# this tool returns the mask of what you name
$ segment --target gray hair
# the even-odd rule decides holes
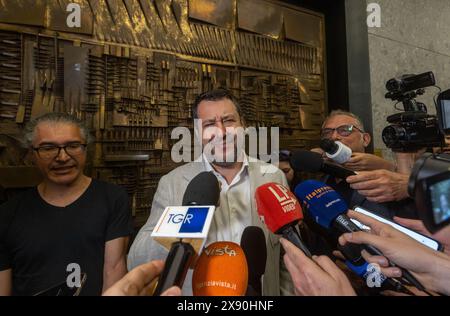
[[[323,127],[328,120],[333,117],[338,116],[342,116],[340,115],[351,117],[357,121],[358,126],[361,130],[365,131],[365,129],[361,119],[356,115],[350,112],[342,110],[333,110],[325,119],[322,126]]]
[[[25,126],[24,133],[23,142],[24,146],[28,148],[32,146],[32,143],[35,136],[36,127],[41,123],[55,123],[72,124],[76,126],[80,129],[80,133],[82,137],[88,145],[92,140],[92,139],[88,129],[84,123],[80,120],[72,115],[64,113],[51,112],[38,117],[32,120]]]

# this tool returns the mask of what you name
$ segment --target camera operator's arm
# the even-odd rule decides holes
[[[313,257],[313,260],[309,259],[301,250],[285,239],[281,238],[280,241],[286,252],[284,256],[284,261],[294,283],[295,291],[296,295],[309,296],[355,296],[355,292],[346,276],[327,256]]]
[[[372,154],[354,152],[349,161],[343,165],[345,167],[351,170],[356,171],[367,171],[383,169],[391,171],[395,171],[395,165],[391,162]]]
[[[358,232],[342,235],[339,239],[340,245],[345,245],[347,242],[359,244],[368,244],[377,248],[392,262],[412,272],[418,279],[423,284],[429,289],[438,292],[446,294],[450,294],[450,258],[444,254],[433,250],[419,243],[413,239],[389,226],[364,215],[353,211],[349,211],[348,216],[357,220],[371,228],[371,232]],[[379,256],[376,261],[383,266],[387,266],[380,262]],[[373,262],[373,259],[367,258],[368,262]]]
[[[408,187],[409,175],[397,173],[386,170],[377,170],[375,171],[364,171],[360,172],[356,175],[348,177],[346,180],[350,185],[352,189],[356,190],[370,201],[378,203],[398,201],[408,198]]]
[[[397,166],[395,171],[404,174],[410,175],[414,164],[426,151],[426,149],[424,149],[413,153],[404,153],[396,152],[395,155]]]

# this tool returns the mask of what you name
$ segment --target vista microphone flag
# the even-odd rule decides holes
[[[231,242],[216,242],[209,245],[202,253],[197,262],[194,270],[192,283],[194,296],[243,296],[246,292],[248,280],[248,271],[246,258],[242,249],[238,244]]]

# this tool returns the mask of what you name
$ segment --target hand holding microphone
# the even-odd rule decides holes
[[[379,203],[404,200],[409,197],[408,191],[409,175],[402,174],[385,170],[377,170],[373,171],[364,171],[360,172],[356,175],[351,176],[346,179],[352,189],[357,190],[359,194],[363,195],[370,201]]]
[[[374,170],[385,169],[391,171],[395,171],[395,167],[394,164],[382,158],[372,154],[359,152],[354,152],[346,145],[339,141],[335,141],[331,139],[322,139],[320,144],[320,148],[325,152],[325,156],[344,167],[353,171],[369,171]]]
[[[331,187],[321,182],[313,180],[308,180],[298,185],[295,190],[295,194],[302,200],[307,207],[307,210],[310,217],[315,220],[317,224],[328,230],[334,231],[340,234],[351,232],[358,232],[362,230],[354,224],[346,214],[348,210],[347,204]],[[402,277],[415,286],[420,290],[424,291],[425,289],[417,279],[405,269],[402,269]],[[373,256],[382,256],[382,252],[375,247],[369,244],[362,244],[363,249]],[[389,266],[395,266],[391,261]]]
[[[123,278],[118,281],[103,293],[103,296],[152,296],[157,276],[162,272],[164,266],[164,262],[160,260],[156,260],[145,264],[138,266],[126,274]],[[160,295],[165,296],[177,296],[181,295],[181,289],[177,287],[171,287]]]
[[[348,215],[371,228],[371,234],[363,231],[343,234],[339,239],[340,245],[345,245],[349,243],[360,244],[368,244],[380,249],[385,257],[375,256],[368,257],[367,261],[379,264],[382,268],[382,272],[389,277],[397,277],[401,274],[394,269],[389,268],[389,260],[413,272],[417,277],[428,289],[448,295],[450,294],[450,257],[443,253],[435,251],[421,244],[404,234],[388,225],[384,224],[362,214],[349,210]]]
[[[343,164],[343,167],[347,168],[351,170],[359,172],[360,171],[365,171],[382,170],[395,171],[395,165],[391,162],[375,155],[367,153],[353,153],[350,158],[347,162]]]
[[[288,241],[282,238],[280,241],[286,253],[284,257],[285,264],[293,280],[296,295],[309,296],[354,296],[356,294],[349,281],[345,275],[328,257],[324,256],[308,258],[305,254]]]

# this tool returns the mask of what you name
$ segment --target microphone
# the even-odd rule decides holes
[[[311,172],[309,173],[323,172],[327,174],[341,179],[345,179],[348,177],[357,174],[353,171],[331,162],[326,161],[322,158],[320,154],[314,152],[303,150],[298,150],[293,153],[290,160],[291,165],[294,170],[298,171]]]
[[[266,239],[263,230],[259,227],[253,226],[249,226],[244,229],[240,243],[246,257],[248,266],[248,283],[246,296],[262,296],[262,286],[261,279],[266,267],[267,256]]]
[[[349,147],[338,141],[334,141],[331,139],[322,139],[320,143],[320,148],[324,150],[327,157],[331,159],[335,162],[339,164],[343,164],[347,162],[351,157],[352,153],[352,151]]]
[[[307,256],[311,258],[311,253],[302,240],[296,226],[303,216],[300,204],[291,191],[283,185],[276,183],[267,183],[257,188],[255,194],[258,214],[271,232],[282,236],[291,242],[304,252]]]
[[[238,244],[231,242],[216,242],[209,245],[202,253],[197,261],[193,274],[192,284],[194,296],[243,296],[246,292],[248,280],[248,274],[247,261],[243,250]]]
[[[346,214],[348,210],[348,206],[338,193],[329,186],[319,181],[313,180],[309,180],[301,183],[295,188],[295,194],[304,204],[310,217],[314,219],[316,223],[328,230],[337,230],[340,234],[352,232],[362,231],[356,224],[352,222]],[[422,291],[426,291],[421,283],[407,270],[399,267],[402,271],[402,277]],[[382,252],[371,245],[365,244],[361,246],[371,255],[383,256]],[[395,266],[392,262],[388,262],[390,266]]]
[[[170,250],[166,259],[164,268],[160,276],[155,290],[153,295],[161,295],[162,292],[175,285],[182,288],[188,269],[193,263],[195,255],[199,253],[206,239],[209,229],[214,211],[220,195],[220,188],[217,178],[211,172],[202,172],[192,179],[188,185],[184,194],[182,207],[167,207],[156,225],[152,235],[158,242]]]

